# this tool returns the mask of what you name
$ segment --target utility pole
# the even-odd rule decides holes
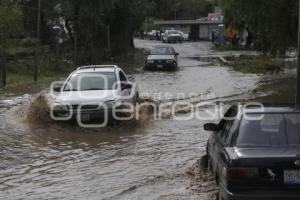
[[[38,0],[38,11],[37,28],[37,40],[35,54],[35,58],[34,75],[34,82],[37,83],[38,79],[38,70],[39,72],[38,67],[39,69],[38,64],[38,54],[40,39],[40,29],[41,13],[41,0]]]
[[[297,85],[296,100],[296,106],[300,106],[300,0],[299,1],[299,14],[298,29],[298,61],[297,76]]]

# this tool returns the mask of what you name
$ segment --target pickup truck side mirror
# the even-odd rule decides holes
[[[62,87],[60,86],[55,86],[53,89],[53,91],[58,93],[61,92]]]
[[[132,84],[126,83],[122,83],[121,85],[121,89],[124,90],[128,89],[132,89]]]
[[[204,129],[205,131],[209,131],[216,132],[220,130],[219,126],[217,124],[211,123],[206,124],[204,125]]]
[[[180,55],[178,54],[180,53],[175,53],[176,56]]]

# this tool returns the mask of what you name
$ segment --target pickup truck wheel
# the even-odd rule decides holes
[[[119,120],[114,119],[110,119],[108,122],[108,126],[111,127],[115,127],[120,125],[121,123],[121,121]]]

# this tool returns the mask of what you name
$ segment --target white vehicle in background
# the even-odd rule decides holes
[[[135,106],[138,100],[139,96],[137,85],[134,78],[127,76],[123,70],[117,66],[98,65],[100,66],[88,66],[80,67],[71,74],[62,86],[53,87],[53,90],[58,93],[52,106],[51,112],[53,120],[69,120],[80,117],[81,121],[88,121],[96,119],[106,119],[109,121],[115,121],[113,112],[117,109],[122,109],[122,106],[130,104]]]
[[[168,43],[172,42],[176,43],[177,42],[181,43],[183,41],[183,37],[181,33],[179,32],[181,31],[173,30],[166,30],[164,36],[162,38],[162,42],[164,43]]]
[[[149,32],[148,35],[149,39],[152,40],[160,40],[160,35],[161,35],[159,30],[153,30]]]
[[[189,41],[189,34],[185,33],[181,31],[179,31],[181,34],[184,42],[185,41]]]

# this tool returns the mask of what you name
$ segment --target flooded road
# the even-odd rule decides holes
[[[126,200],[137,199],[164,199],[172,200],[181,199],[209,199],[214,192],[212,181],[204,182],[201,191],[194,191],[193,186],[195,179],[187,174],[187,168],[194,164],[205,152],[206,141],[209,135],[203,131],[204,121],[194,119],[185,121],[180,121],[172,119],[156,121],[150,119],[132,124],[122,124],[119,128],[89,129],[82,129],[70,124],[57,124],[49,123],[41,124],[29,123],[18,112],[26,107],[31,98],[30,94],[19,97],[1,97],[0,104],[0,199],[122,199]],[[140,91],[141,95],[150,96],[159,94],[163,101],[176,101],[178,93],[183,93],[187,101],[197,98],[201,101],[225,98],[250,94],[256,87],[260,77],[255,75],[247,75],[235,72],[226,67],[220,66],[213,62],[202,61],[192,58],[208,51],[210,47],[210,43],[182,43],[184,44],[172,44],[180,54],[179,70],[175,72],[159,71],[145,71],[135,74],[139,82]],[[146,48],[159,44],[155,42],[137,40],[136,45],[140,48]],[[210,94],[203,99],[202,94]]]

